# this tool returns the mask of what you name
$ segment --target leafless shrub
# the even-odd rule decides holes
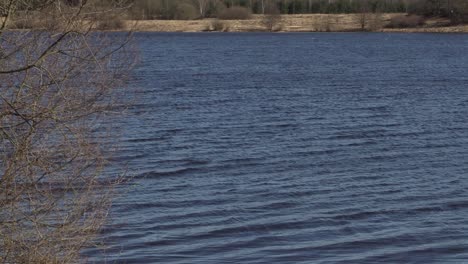
[[[125,28],[125,24],[123,20],[119,18],[115,17],[114,18],[110,18],[97,21],[96,27],[95,28],[99,30],[121,30]]]
[[[420,15],[426,17],[444,17],[449,19],[452,24],[468,23],[468,1],[464,0],[448,0],[444,1],[438,0],[414,0],[409,3],[408,8],[408,13],[411,14]]]
[[[280,24],[281,22],[281,16],[280,11],[275,5],[271,5],[270,7],[269,5],[265,11],[265,14],[262,19],[261,22],[267,31],[277,31],[281,30]]]
[[[10,28],[15,29],[32,29],[43,28],[43,27],[40,22],[41,21],[30,19],[25,19],[17,18],[19,19],[15,19],[14,22],[9,25]]]
[[[218,19],[213,19],[215,20],[212,20],[209,27],[209,31],[220,31],[225,32],[223,31],[228,31],[228,28],[223,22]]]
[[[467,24],[468,22],[468,1],[464,0],[452,0],[454,1],[450,1],[450,5],[449,12],[448,16],[451,21],[451,23],[455,25],[460,24]]]
[[[384,26],[384,22],[382,14],[383,13],[377,12],[373,13],[372,13],[369,19],[369,27],[368,25],[369,30],[373,31],[377,31],[381,30]]]
[[[369,2],[367,1],[361,1],[358,8],[357,19],[360,26],[360,30],[363,31],[365,31],[368,25],[370,16],[370,9]]]
[[[43,10],[40,12],[25,12],[27,11],[19,12],[12,17],[9,26],[10,29],[33,29],[46,30],[52,27],[58,27],[57,22],[59,22],[59,19],[54,11],[50,10]]]
[[[425,20],[422,16],[414,15],[402,15],[400,16],[392,17],[389,23],[386,27],[391,28],[407,28],[418,27],[424,25]]]
[[[66,5],[60,0],[48,0],[37,6],[26,0],[0,1],[0,13],[5,14],[0,19],[0,263],[77,263],[81,249],[93,245],[93,239],[106,219],[116,181],[104,178],[102,172],[106,162],[100,142],[93,130],[101,118],[118,103],[117,92],[127,74],[130,60],[126,37],[122,35],[109,35],[105,33],[92,33],[91,29],[95,26],[96,8],[87,9],[89,2],[81,1],[75,5]],[[10,26],[23,5],[29,8],[21,10],[21,17],[26,19],[41,13],[53,16],[50,23],[40,30],[9,31]]]
[[[218,18],[224,20],[246,20],[251,18],[251,12],[247,8],[236,6],[233,7],[224,9],[218,14]]]
[[[332,29],[332,19],[330,14],[323,14],[325,15],[317,16],[315,17],[312,23],[312,25],[315,31],[322,32],[330,32]]]

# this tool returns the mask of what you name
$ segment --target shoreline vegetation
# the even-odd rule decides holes
[[[468,0],[463,0],[89,0],[85,11],[89,14],[88,20],[81,21],[84,30],[108,31],[171,32],[426,32],[449,33],[468,33]],[[80,4],[83,0],[34,0],[33,2],[27,1],[17,7],[16,15],[11,17],[7,27],[13,30],[47,29],[57,24],[56,20],[64,10],[71,10]],[[42,2],[57,1],[57,8],[52,8]],[[0,13],[0,22],[5,20],[6,10]]]
[[[106,20],[84,23],[85,27],[89,27],[96,31],[122,31],[145,32],[285,32],[390,32],[413,33],[468,33],[468,24],[451,24],[449,19],[442,17],[421,18],[421,17],[403,13],[367,13],[365,14],[314,14],[280,15],[250,15],[248,19],[230,19],[208,18],[193,20],[163,20],[159,19],[143,20],[123,19],[115,17]],[[29,17],[27,20],[18,20],[11,23],[10,29],[15,30],[45,29],[47,25],[54,22]]]
[[[394,27],[390,26],[393,20],[403,17],[410,17],[410,15],[399,13],[377,14],[365,14],[367,20],[363,26],[362,18],[363,14],[312,14],[290,15],[281,15],[271,22],[267,15],[253,15],[248,19],[221,20],[216,18],[208,18],[196,20],[123,20],[117,23],[119,28],[108,28],[102,30],[132,30],[136,32],[398,32],[417,33],[421,32],[434,33],[468,33],[468,24],[450,25],[448,19],[439,17],[435,17],[427,19],[422,23],[413,27]]]
[[[468,32],[468,1],[464,0],[126,0],[130,5],[127,13],[119,19],[128,20],[135,20],[139,23],[129,23],[135,25],[134,31],[185,32],[220,31],[225,32],[353,32],[360,31],[381,32]],[[128,22],[119,23],[129,29]]]

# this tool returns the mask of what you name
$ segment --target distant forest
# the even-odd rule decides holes
[[[219,13],[226,9],[240,7],[244,8],[253,14],[264,14],[274,12],[278,12],[282,14],[340,13],[357,13],[370,12],[374,13],[378,12],[385,13],[409,13],[427,16],[443,16],[466,21],[468,12],[468,0],[134,0],[129,1],[132,5],[131,11],[136,18],[145,19],[189,19],[211,17],[217,17]]]
[[[393,13],[406,12],[409,6],[408,0],[133,0],[134,8],[142,11],[146,11],[148,15],[159,17],[169,17],[174,16],[173,12],[182,7],[190,9],[189,6],[193,7],[201,17],[213,17],[224,8],[243,7],[247,9],[253,14],[263,14],[272,9],[276,9],[282,14],[298,14],[321,13],[355,13],[360,12],[365,8],[373,12],[379,11],[382,12],[389,12]]]
[[[415,14],[427,17],[435,16],[451,18],[452,22],[468,22],[468,0],[30,0],[28,5],[39,5],[44,2],[57,1],[61,1],[68,5],[78,5],[83,1],[94,2],[96,7],[116,6],[127,7],[127,18],[132,19],[191,19],[214,18],[232,9],[232,17],[246,17],[244,13],[255,14],[267,14],[271,13],[286,14],[304,14],[323,13],[327,14],[348,13],[402,13]]]

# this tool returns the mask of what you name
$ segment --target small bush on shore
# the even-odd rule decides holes
[[[222,32],[227,31],[227,27],[224,23],[217,19],[216,19],[212,21],[209,29],[211,30],[209,31],[218,31]]]
[[[38,27],[38,23],[35,21],[27,19],[17,19],[19,20],[14,20],[10,27],[14,29],[33,29]]]
[[[460,24],[464,24],[468,23],[468,1],[464,0],[449,0],[445,1],[423,0],[416,0],[408,4],[407,12],[410,14],[420,15],[426,17],[440,17],[449,19],[452,25]]]
[[[25,13],[22,13],[22,14],[12,19],[12,23],[9,26],[9,28],[16,29],[36,29],[34,30],[45,29],[50,28],[57,24],[57,18],[52,15],[45,14],[35,13],[33,15]]]
[[[124,28],[125,26],[123,20],[122,20],[118,18],[111,18],[109,19],[105,19],[97,22],[96,27],[97,30],[119,30]]]
[[[281,20],[282,20],[280,11],[277,7],[273,6],[269,7],[268,7],[262,20],[261,19],[261,23],[265,28],[266,30],[272,32],[281,30],[281,24],[280,26]]]
[[[392,17],[389,23],[386,27],[391,28],[409,28],[418,27],[424,25],[425,20],[422,16],[414,15],[402,15],[400,16]]]
[[[251,12],[247,8],[236,6],[233,7],[224,9],[218,14],[218,18],[224,20],[246,20],[251,18]]]

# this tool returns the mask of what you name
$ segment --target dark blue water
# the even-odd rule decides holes
[[[135,179],[124,195],[115,202],[112,213],[113,222],[103,232],[107,248],[102,251],[88,251],[91,260],[124,263],[468,263],[468,35],[416,34],[331,34],[136,34],[136,40],[141,50],[141,63],[135,70],[135,78],[131,85],[138,87],[137,100],[126,117],[115,121],[123,131],[121,147],[113,162],[127,165]]]

